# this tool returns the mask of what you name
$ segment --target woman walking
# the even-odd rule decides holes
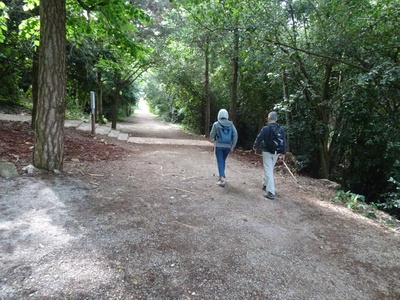
[[[235,147],[237,143],[238,137],[237,131],[233,123],[229,119],[229,115],[226,109],[221,109],[218,114],[217,121],[213,125],[210,134],[210,138],[215,142],[214,146],[215,154],[217,161],[219,175],[219,179],[217,183],[220,187],[225,187],[226,183],[225,169],[227,156]]]

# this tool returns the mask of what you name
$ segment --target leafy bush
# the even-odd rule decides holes
[[[332,198],[332,201],[337,202],[345,203],[349,209],[364,208],[365,208],[365,197],[362,195],[357,194],[350,191],[344,192],[346,191],[340,190],[339,190],[336,195]]]
[[[86,121],[90,120],[90,115],[87,114],[81,111],[79,108],[75,107],[76,108],[71,108],[66,110],[65,114],[65,118],[67,119],[74,120],[86,120]]]
[[[400,182],[399,182],[392,177],[387,181],[395,185],[395,191],[391,191],[383,194],[382,197],[383,198],[385,202],[383,203],[378,204],[378,206],[384,208],[382,209],[386,209],[391,210],[395,208],[400,209]]]

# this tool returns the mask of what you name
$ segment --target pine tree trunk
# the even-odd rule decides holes
[[[32,101],[33,103],[31,117],[32,115],[31,124],[31,129],[35,131],[35,126],[37,110],[38,96],[38,86],[39,66],[39,52],[37,51],[33,53],[32,64]]]
[[[206,137],[209,137],[210,129],[210,97],[209,76],[209,37],[207,37],[205,53],[205,125],[204,123],[205,127],[204,126],[205,133],[204,133]]]
[[[62,171],[63,166],[64,144],[64,124],[66,88],[66,57],[65,53],[66,45],[66,4],[65,0],[42,0],[40,7],[40,17],[41,21],[40,36],[40,46],[37,112],[35,122],[35,140],[33,154],[33,163],[35,167],[47,170],[57,170]]]

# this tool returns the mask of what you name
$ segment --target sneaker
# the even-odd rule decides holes
[[[264,184],[262,187],[263,192],[264,191],[266,191],[266,186]]]
[[[225,180],[221,179],[220,178],[216,184],[217,185],[221,187],[225,187],[226,183],[225,184]]]
[[[268,193],[264,193],[264,197],[272,200],[274,199],[274,194],[270,193],[272,192],[266,192]]]

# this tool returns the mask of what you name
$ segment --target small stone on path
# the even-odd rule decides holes
[[[3,162],[1,163],[0,164],[0,176],[7,178],[14,178],[19,176],[19,174],[14,164],[9,162]]]

